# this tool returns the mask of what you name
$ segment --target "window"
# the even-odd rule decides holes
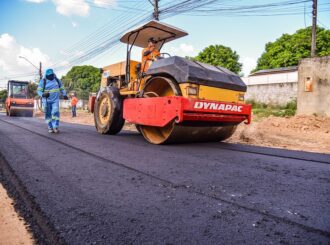
[[[20,98],[25,99],[29,98],[28,94],[28,84],[22,83],[12,83],[11,85],[10,94],[12,98]]]

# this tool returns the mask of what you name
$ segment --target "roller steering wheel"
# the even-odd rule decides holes
[[[160,53],[160,58],[166,58],[165,56],[169,56],[167,58],[168,58],[172,56],[168,53]]]

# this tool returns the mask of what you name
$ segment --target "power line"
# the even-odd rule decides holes
[[[258,12],[264,12],[266,8],[267,10],[272,12],[271,16],[291,14],[292,15],[301,13],[297,11],[296,5],[304,4],[310,0],[291,1],[271,2],[273,3],[255,5],[231,6],[230,5],[224,8],[215,8],[227,1],[208,0],[195,1],[191,0],[185,0],[175,4],[171,4],[167,3],[161,7],[165,7],[159,11],[162,15],[162,19],[170,17],[179,14],[183,14],[187,12],[203,12],[209,15],[210,12],[217,13],[220,11],[224,12],[225,16],[227,14],[236,13],[242,15],[240,16],[254,14]],[[98,42],[94,42],[94,38],[90,38],[83,43],[83,47],[92,48],[87,53],[80,56],[72,60],[69,65],[76,63],[82,62],[92,58],[94,56],[106,51],[116,44],[118,42],[113,38],[119,38],[115,31],[108,34],[109,35],[104,35],[98,38]],[[107,40],[104,42],[100,43],[100,40]],[[262,14],[262,16],[269,16],[266,14]],[[148,1],[154,6],[150,0]],[[232,3],[232,1],[228,1],[228,2]]]
[[[111,8],[111,11],[125,11],[126,14],[115,17],[105,24],[97,29],[87,36],[64,50],[67,55],[71,56],[67,64],[62,65],[63,61],[59,61],[53,64],[55,70],[63,70],[73,65],[79,64],[103,54],[107,54],[119,46],[119,39],[122,33],[135,26],[152,19],[151,11],[151,7],[155,7],[155,3],[159,3],[158,10],[161,19],[165,19],[179,14],[185,15],[204,16],[217,15],[234,17],[245,16],[271,16],[292,15],[305,14],[306,10],[306,4],[311,0],[295,0],[277,1],[261,4],[242,5],[243,0],[183,0],[179,1],[165,0],[157,1],[153,3],[151,0],[117,0],[118,6],[114,4],[100,0],[101,4],[96,4],[91,0],[84,0],[92,7],[107,9]],[[326,12],[330,11],[328,7],[329,3],[321,3],[318,12]],[[130,4],[134,3],[134,6],[127,6],[126,3]],[[30,72],[28,75],[33,76]]]
[[[318,17],[317,21],[320,25],[327,29],[330,29],[330,28],[320,21]]]
[[[118,33],[117,33],[109,39],[102,43],[98,46],[89,50],[84,54],[75,58],[71,59],[67,65],[63,66],[54,67],[54,69],[58,70],[62,70],[67,68],[69,66],[76,64],[81,63],[90,59],[102,53],[113,46],[119,43],[119,38],[121,37],[122,33],[120,32]],[[125,30],[130,29],[151,19],[151,16],[145,17],[145,15],[142,15],[135,19],[131,23],[131,25],[127,25],[125,26]],[[143,17],[145,18],[140,18]]]
[[[249,15],[254,16],[265,16],[288,15],[293,15],[300,14],[304,12],[304,5],[311,0],[302,0],[280,1],[272,2],[265,4],[243,5],[235,5],[231,0],[227,5],[227,1],[207,0],[194,1],[192,0],[185,0],[178,3],[170,5],[163,7],[160,11],[162,18],[166,18],[171,17],[175,15],[180,14],[199,16],[222,15],[241,16],[245,16]],[[325,5],[328,3],[321,4],[325,7],[319,10],[321,11],[330,11]]]
[[[121,26],[117,24],[119,23],[123,24],[123,18],[131,17],[133,16],[125,15],[118,18],[116,17],[118,16],[114,16],[115,20],[111,19],[106,23],[102,26],[90,34],[85,38],[80,41],[76,44],[70,47],[73,48],[79,45],[79,46],[87,40],[88,41],[93,40],[101,34],[106,35],[107,33],[107,29],[110,29],[111,26]],[[141,5],[137,5],[137,7],[144,6],[140,4]]]
[[[69,55],[73,55],[76,57],[82,56],[87,53],[92,49],[98,48],[103,45],[108,41],[109,42],[112,37],[121,32],[127,28],[128,24],[132,22],[137,15],[131,16],[133,15],[125,15],[115,20],[111,20],[101,27],[92,33],[82,40],[73,45],[65,50],[63,51]],[[61,63],[60,61],[56,63],[52,65],[55,65]],[[142,3],[138,6],[144,6]],[[147,15],[143,13],[139,15]],[[111,28],[112,25],[115,28]],[[81,55],[77,55],[78,52]]]
[[[80,50],[91,47],[92,46],[98,46],[100,42],[106,40],[110,37],[123,26],[128,23],[132,21],[132,19],[137,15],[131,16],[126,16],[126,15],[119,18],[114,21],[109,22],[98,30],[88,36],[84,39],[75,44],[69,48],[68,48],[64,51],[69,55],[75,53],[77,48]],[[114,28],[109,28],[114,25]]]

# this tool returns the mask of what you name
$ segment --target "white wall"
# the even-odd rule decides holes
[[[298,88],[298,71],[291,71],[287,72],[272,74],[244,77],[242,79],[247,85],[247,92],[244,99],[251,99],[257,102],[262,103],[271,104],[284,105],[293,100],[297,98]]]
[[[87,110],[88,102],[88,100],[79,100],[77,104],[77,109],[82,109]],[[70,100],[60,100],[60,108],[68,109],[71,108]],[[35,110],[39,110],[38,105],[36,99],[34,103],[34,108]]]
[[[248,85],[256,85],[265,84],[284,83],[297,83],[298,81],[298,71],[289,71],[291,72],[279,73],[265,75],[261,75],[245,77],[242,78],[244,82]]]
[[[88,102],[88,100],[78,100],[77,107],[77,109],[83,109],[87,110]],[[60,100],[60,108],[68,109],[72,107],[71,106],[70,100]]]

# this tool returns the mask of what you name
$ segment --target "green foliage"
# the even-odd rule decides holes
[[[247,100],[246,103],[252,105],[252,109],[253,115],[257,116],[258,117],[268,117],[272,115],[273,116],[281,117],[290,116],[294,116],[296,112],[297,107],[297,103],[296,100],[292,100],[292,101],[283,106],[264,104],[266,103],[260,103],[256,102],[253,100]]]
[[[29,94],[30,98],[35,98],[33,97],[37,96],[37,91],[38,85],[37,83],[33,83],[31,81],[28,85]]]
[[[99,88],[101,79],[100,69],[92,66],[85,65],[83,66],[75,66],[64,76],[61,79],[65,88],[69,91],[75,90],[78,93],[84,92],[86,93],[93,92],[97,92]]]
[[[296,111],[297,107],[297,103],[296,99],[294,100],[290,101],[292,102],[287,103],[285,107],[283,108],[289,110]]]
[[[234,51],[230,48],[222,45],[211,45],[207,47],[202,51],[195,57],[193,59],[204,63],[210,64],[216,66],[220,66],[228,69],[233,72],[237,74],[241,71],[242,65],[239,61],[239,55]],[[193,58],[189,57],[189,60]]]
[[[302,58],[310,57],[311,53],[311,27],[306,28],[297,30],[293,35],[284,34],[274,42],[270,42],[265,45],[265,50],[257,62],[257,66],[253,71],[276,68],[292,66],[296,66]],[[316,52],[318,56],[325,56],[330,55],[330,31],[323,28],[318,27],[317,30],[317,41],[316,39],[317,48]]]
[[[7,89],[3,89],[5,90],[1,90],[0,93],[0,102],[4,103],[7,97]]]
[[[189,56],[185,56],[185,60],[186,59],[194,61],[196,59],[193,57]]]

